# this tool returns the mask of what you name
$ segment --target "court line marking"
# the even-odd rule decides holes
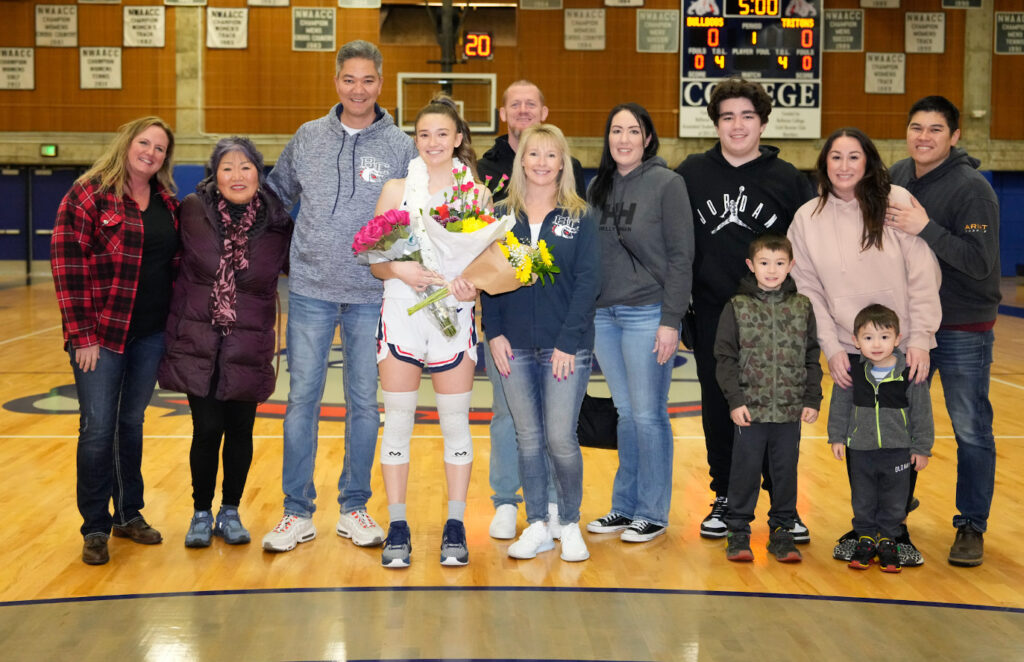
[[[56,325],[27,334],[13,338],[0,341],[0,345],[4,345],[13,342],[33,337],[34,336],[53,331],[63,327],[60,325]]]
[[[0,435],[0,439],[78,439],[78,435]],[[193,435],[146,435],[146,439],[191,439]],[[705,440],[704,435],[677,435],[672,438],[679,440]],[[411,439],[441,439],[440,433],[433,435],[412,435]],[[253,435],[253,439],[281,439],[281,435]],[[999,439],[1024,439],[1024,435],[995,435]],[[828,439],[827,435],[802,435],[801,439]],[[345,435],[318,435],[319,439],[343,439]],[[935,435],[935,439],[954,439],[955,435]],[[472,439],[489,439],[490,435],[473,435]]]
[[[21,600],[0,602],[0,608],[9,607],[160,598],[203,597],[241,595],[396,592],[511,592],[619,594],[756,598],[806,600],[810,601],[943,608],[998,612],[1024,615],[1024,607],[1018,607],[894,599],[828,595],[810,595],[783,593],[681,589],[568,587],[504,586],[474,586],[470,587],[440,586],[409,587],[405,586],[329,587],[262,589],[240,589],[126,594]]]
[[[997,378],[993,377],[990,377],[990,380],[1004,385],[1019,389],[1024,390],[1024,386]]]

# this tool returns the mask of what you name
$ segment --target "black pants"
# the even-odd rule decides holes
[[[201,397],[189,394],[188,399],[191,409],[194,429],[190,455],[194,506],[195,510],[211,510],[218,469],[218,455],[223,437],[223,459],[224,471],[222,487],[222,505],[239,506],[253,454],[253,427],[258,403],[242,401],[222,401],[212,397]]]
[[[695,303],[696,335],[693,351],[701,390],[701,413],[711,480],[710,487],[717,496],[727,496],[730,488],[730,475],[733,453],[734,424],[731,419],[729,406],[716,379],[716,362],[713,352],[716,333],[722,308],[701,306]],[[762,468],[764,490],[772,491],[770,474],[766,458]]]
[[[753,423],[747,427],[735,426],[735,433],[728,496],[728,507],[725,522],[729,531],[750,533],[750,523],[754,518],[764,464],[767,460],[773,483],[768,523],[771,531],[778,527],[791,528],[795,522],[797,497],[797,471],[801,425],[799,421],[788,423]]]
[[[900,534],[900,525],[907,513],[907,496],[909,492],[911,475],[915,472],[910,463],[910,449],[882,449],[866,451],[847,449],[848,468],[850,477],[852,505],[854,514],[852,525],[858,536],[869,536],[873,538],[886,537],[895,539]]]

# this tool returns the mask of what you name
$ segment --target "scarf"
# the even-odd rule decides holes
[[[210,299],[212,325],[219,328],[222,334],[226,336],[231,333],[236,322],[236,290],[235,277],[236,271],[248,269],[248,232],[252,227],[262,203],[258,194],[246,205],[230,205],[221,197],[217,205],[223,231],[223,241],[219,264],[214,279],[214,283]]]

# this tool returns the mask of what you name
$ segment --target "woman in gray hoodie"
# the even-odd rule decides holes
[[[692,217],[687,190],[682,177],[666,167],[664,160],[656,156],[659,143],[651,118],[644,108],[631,102],[614,107],[608,115],[602,159],[587,195],[598,219],[602,280],[595,321],[595,351],[618,412],[618,443],[619,465],[614,482],[610,513],[586,525],[591,533],[621,532],[621,539],[628,542],[646,542],[664,533],[668,523],[672,484],[673,437],[667,410],[668,391],[679,341],[679,325],[690,298],[694,247]]]

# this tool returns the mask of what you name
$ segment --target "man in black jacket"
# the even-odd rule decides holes
[[[905,187],[914,197],[911,207],[892,206],[887,209],[886,223],[925,240],[938,258],[942,275],[940,293],[943,321],[935,336],[937,346],[931,351],[932,371],[940,374],[957,445],[957,472],[956,505],[958,512],[952,519],[957,532],[947,560],[951,565],[976,566],[983,562],[983,539],[993,495],[996,458],[992,407],[988,396],[995,326],[1000,298],[999,203],[993,188],[977,170],[981,162],[956,145],[960,137],[958,108],[942,96],[928,96],[916,102],[908,113],[907,144],[910,157],[892,165],[892,182]]]

